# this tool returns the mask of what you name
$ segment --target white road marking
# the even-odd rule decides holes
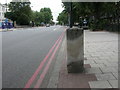
[[[56,28],[55,28],[54,31],[58,29]]]
[[[55,31],[58,29],[62,28],[60,27],[53,29]]]

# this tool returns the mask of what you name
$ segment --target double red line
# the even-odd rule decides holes
[[[42,69],[47,60],[47,61],[50,55],[52,53],[51,57],[50,58],[44,69],[43,69],[43,71],[40,76],[39,79],[37,81],[36,85],[34,86],[34,88],[39,88],[42,83],[43,80],[46,74],[49,69],[51,63],[56,53],[56,51],[58,50],[59,47],[60,47],[60,44],[61,44],[64,35],[64,32],[60,36],[48,53],[45,58],[42,61],[37,69],[30,79],[28,81],[26,84],[23,90],[26,90],[26,88],[30,88],[31,85],[31,86],[34,80],[35,80],[38,74],[38,75],[42,68]],[[54,49],[55,48],[55,49]],[[53,51],[54,50],[54,51]],[[53,52],[53,53],[52,52]]]

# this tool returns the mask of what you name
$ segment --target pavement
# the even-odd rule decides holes
[[[104,89],[109,89],[113,90],[113,88],[118,88],[118,34],[105,31],[98,31],[94,32],[87,30],[85,30],[84,33],[84,59],[85,57],[84,64],[85,72],[81,73],[68,73],[67,70],[67,61],[66,56],[67,58],[66,51],[66,36],[61,47],[61,49],[56,59],[56,63],[54,67],[54,69],[52,73],[52,76],[49,81],[48,88],[86,88],[91,89],[91,90],[95,88]]]
[[[65,31],[66,27],[56,26],[52,26],[54,27],[40,27],[30,28],[18,30],[13,30],[13,32],[10,32],[2,33],[2,71],[3,69],[2,74],[3,75],[2,80],[2,87],[5,88],[22,88],[26,87],[31,88],[37,87],[38,88],[86,88],[90,89],[97,88],[103,89],[105,88],[109,88],[113,90],[113,88],[118,88],[118,34],[116,33],[112,33],[105,31],[98,31],[94,32],[87,30],[84,31],[84,64],[85,72],[83,73],[68,73],[67,70],[67,65],[66,36],[65,36],[57,41],[58,37],[60,37],[63,32]],[[51,47],[53,47],[55,42],[57,42],[55,47],[54,47],[52,51]],[[48,55],[46,55],[50,49],[51,53]],[[62,41],[60,44],[60,40]]]
[[[92,67],[87,69],[86,68],[86,73],[89,74],[94,74],[97,80],[93,81],[89,81],[88,83],[89,83],[90,88],[118,88],[118,34],[114,33],[106,32],[107,31],[94,32],[86,31],[85,34],[85,48],[84,53],[85,51],[85,56],[87,59],[85,62],[85,64],[88,64]]]

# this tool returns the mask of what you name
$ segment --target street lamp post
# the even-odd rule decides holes
[[[118,25],[118,32],[120,32],[120,26],[119,28],[120,22],[120,7],[119,9],[120,2],[118,2],[117,5],[117,9],[118,21],[117,19]]]
[[[73,26],[73,22],[72,9],[72,2],[70,2],[70,28],[74,27]]]
[[[117,31],[120,32],[119,27],[119,18],[120,20],[119,15],[119,4],[118,6],[119,2],[117,2],[115,3],[116,7],[116,12],[117,24]]]

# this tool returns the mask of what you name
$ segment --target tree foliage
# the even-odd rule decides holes
[[[24,25],[28,25],[31,20],[32,16],[32,11],[30,6],[30,2],[10,2],[9,6],[8,4],[9,10],[11,12],[7,12],[5,16],[10,19],[17,22],[17,24]]]
[[[117,3],[113,2],[81,2],[77,3],[79,2],[74,2],[72,5],[73,21],[76,22],[81,23],[81,17],[82,19],[82,20],[86,18],[89,23],[89,26],[94,30],[104,29],[106,25],[111,25],[109,24],[114,23],[115,25],[118,15],[117,17],[116,11],[119,12],[120,12],[120,2]],[[64,6],[64,10],[67,11],[65,12],[69,14],[70,10],[70,3],[68,2],[64,2],[63,4]],[[119,13],[118,14],[119,16]]]
[[[53,23],[52,19],[53,21],[53,18],[52,13],[50,8],[41,8],[39,12],[37,11],[32,11],[30,5],[32,3],[28,2],[10,2],[9,6],[8,4],[9,10],[11,12],[7,12],[5,15],[6,17],[12,20],[17,22],[17,24],[22,25],[29,25],[30,23],[30,21],[34,21],[36,25],[40,25],[41,22],[42,24],[42,22],[46,24],[49,23]]]
[[[60,23],[61,25],[64,24],[64,25],[68,23],[68,17],[66,12],[65,11],[61,11],[63,12],[59,13],[59,15],[57,19],[59,25]]]
[[[33,19],[36,24],[39,25],[43,22],[43,23],[47,24],[52,22],[53,18],[52,13],[50,8],[41,8],[39,12],[37,11],[34,12],[33,10],[34,19]]]

